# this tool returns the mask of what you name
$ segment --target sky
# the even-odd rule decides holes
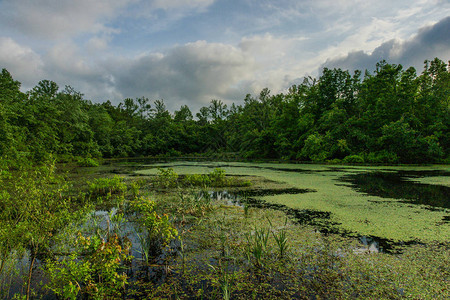
[[[6,68],[14,78],[22,83],[22,90],[27,91],[44,79],[55,81],[62,88],[69,85],[95,103],[109,100],[116,105],[125,98],[147,97],[151,100],[163,99],[169,110],[173,111],[186,104],[194,111],[209,104],[212,99],[218,99],[228,104],[241,104],[246,94],[257,95],[266,86],[274,94],[285,91],[294,84],[300,83],[305,76],[318,77],[323,67],[353,70],[373,70],[377,62],[384,59],[390,63],[401,64],[405,67],[414,66],[418,74],[422,73],[424,60],[438,57],[446,62],[450,60],[450,0],[237,0],[4,0],[0,0],[0,68]]]

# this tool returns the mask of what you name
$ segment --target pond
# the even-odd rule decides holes
[[[347,274],[337,281],[336,292],[341,290],[340,284],[359,288],[357,282],[364,281],[369,288],[358,294],[363,295],[381,282],[400,282],[399,286],[386,285],[382,288],[395,296],[404,295],[404,289],[418,284],[428,291],[446,284],[438,277],[428,285],[429,278],[416,280],[419,269],[426,277],[439,271],[445,263],[449,232],[449,169],[445,166],[415,167],[373,167],[223,162],[168,162],[148,164],[144,161],[130,163],[105,166],[80,172],[77,176],[119,174],[127,185],[127,201],[122,197],[120,201],[90,209],[79,222],[67,228],[67,232],[80,232],[80,236],[66,235],[52,251],[53,258],[60,263],[74,251],[78,255],[73,262],[78,264],[84,261],[95,262],[96,255],[103,255],[103,245],[114,245],[114,236],[119,241],[120,249],[127,249],[131,259],[122,261],[119,271],[126,275],[127,283],[123,293],[136,298],[149,296],[150,290],[160,296],[181,294],[215,299],[221,297],[225,283],[234,285],[234,296],[249,298],[264,279],[267,287],[275,288],[272,295],[288,290],[295,296],[300,287],[308,286],[308,291],[296,298],[316,295],[318,282],[325,282],[326,290],[336,281],[336,274]],[[155,227],[143,227],[144,219],[161,220],[168,214],[169,223],[175,225],[179,234],[166,245],[151,253],[147,238]],[[225,187],[194,188],[182,184],[187,174],[207,174],[219,167],[223,168],[231,182],[251,182],[250,187],[246,184],[230,184]],[[37,257],[30,286],[40,297],[55,298],[42,284],[55,283],[49,276],[65,273],[63,269],[47,272],[48,263],[43,263],[46,257]],[[15,293],[24,294],[25,280],[30,262],[26,255],[15,261],[15,273],[0,280],[12,278],[9,290],[2,294],[8,298]],[[180,175],[176,187],[158,187],[158,168],[171,168]],[[102,241],[93,253],[84,251],[89,248],[75,250],[73,241],[83,241],[84,236]],[[144,195],[145,201],[140,204],[158,203],[158,212],[146,214],[133,204]],[[269,290],[261,290],[256,295],[263,297]],[[287,257],[283,255],[282,247],[289,252]],[[138,181],[140,186],[138,193],[134,188]],[[372,274],[382,274],[378,279]],[[86,290],[87,282],[81,285]]]
[[[263,182],[258,191],[247,191],[246,197],[253,199],[252,205],[257,205],[282,209],[302,223],[320,226],[322,231],[339,232],[362,238],[367,238],[399,244],[424,243],[432,241],[447,242],[450,236],[450,225],[448,221],[450,213],[449,185],[450,181],[448,166],[392,167],[339,166],[259,163],[226,162],[172,162],[147,165],[148,169],[135,171],[141,175],[153,175],[157,173],[157,168],[173,168],[178,174],[208,173],[212,168],[221,167],[227,174],[243,176],[256,176],[267,180],[267,187]],[[242,191],[236,193],[242,196]]]

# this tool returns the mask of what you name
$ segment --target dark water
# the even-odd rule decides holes
[[[429,206],[429,209],[435,209],[450,208],[450,187],[439,185],[433,185],[420,183],[408,180],[408,178],[419,178],[431,176],[449,176],[450,172],[440,171],[400,171],[398,172],[375,172],[345,175],[340,180],[346,183],[359,192],[378,197],[398,199],[402,202],[412,204]]]
[[[217,191],[210,192],[210,196],[217,201],[223,201],[229,205],[243,206],[274,209],[282,211],[292,218],[295,223],[303,225],[312,225],[317,227],[321,233],[328,234],[333,233],[357,238],[361,243],[363,247],[373,252],[383,252],[392,253],[396,252],[395,247],[410,244],[413,242],[407,242],[395,243],[390,240],[381,238],[374,236],[359,236],[354,233],[338,230],[336,226],[340,224],[330,221],[331,213],[308,209],[296,209],[290,208],[284,205],[270,203],[254,197],[261,196],[288,194],[296,194],[308,192],[313,192],[312,190],[296,189],[288,189],[284,190],[252,190],[244,192],[239,192]]]
[[[417,178],[431,176],[448,176],[450,172],[440,171],[413,171],[381,172],[373,172],[352,174],[343,176],[338,180],[350,186],[359,192],[379,197],[397,199],[402,202],[418,205],[427,205],[428,209],[439,210],[450,208],[450,188],[445,186],[424,184],[408,180],[410,178]],[[281,204],[268,203],[258,197],[285,194],[298,194],[312,192],[315,190],[289,188],[291,189],[267,189],[240,191],[231,193],[226,191],[213,192],[213,198],[225,201],[230,205],[234,205],[274,209],[282,211],[293,218],[297,224],[315,225],[323,233],[335,233],[347,236],[356,236],[364,246],[383,252],[393,253],[398,251],[398,246],[404,246],[418,243],[415,241],[410,241],[396,242],[378,237],[374,236],[359,236],[352,232],[345,232],[337,228],[338,223],[333,222],[329,219],[332,213],[307,209],[293,209]],[[445,216],[441,223],[450,222],[450,216]],[[289,171],[298,171],[303,172],[303,170],[291,169]],[[340,171],[339,168],[333,171]]]

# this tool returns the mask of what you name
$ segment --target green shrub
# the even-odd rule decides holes
[[[183,182],[188,185],[196,186],[205,187],[209,186],[211,184],[211,180],[209,176],[204,174],[189,174],[187,175],[186,175]]]
[[[82,167],[98,167],[99,165],[99,161],[93,158],[87,157],[82,157],[77,159],[77,164]]]
[[[58,296],[65,299],[76,299],[81,295],[91,299],[114,299],[119,298],[125,290],[125,286],[127,283],[127,276],[124,272],[120,272],[123,268],[123,263],[130,260],[129,249],[120,245],[118,235],[110,235],[106,241],[97,236],[85,237],[80,234],[76,241],[76,250],[71,256],[60,261],[47,261],[46,266],[46,272],[49,278],[49,282],[45,287],[52,291]]]
[[[364,158],[358,155],[347,155],[343,160],[344,163],[364,163]]]
[[[225,177],[225,172],[223,169],[219,168],[215,168],[213,171],[208,174],[210,181],[212,186],[219,187],[225,186],[227,182],[226,178]]]
[[[398,156],[394,153],[384,150],[377,152],[372,152],[367,155],[366,161],[372,163],[397,163],[399,160]]]
[[[157,182],[158,186],[165,188],[167,188],[176,187],[177,185],[179,175],[178,174],[174,172],[173,168],[164,169],[160,168],[158,168]]]
[[[169,220],[169,216],[166,214],[161,215],[156,212],[155,207],[156,203],[149,199],[142,197],[138,197],[137,199],[131,202],[132,207],[139,215],[136,221],[137,221],[141,228],[143,234],[139,236],[143,254],[147,259],[151,255],[156,255],[160,253],[164,247],[168,245],[169,242],[178,236],[178,231],[172,225]]]

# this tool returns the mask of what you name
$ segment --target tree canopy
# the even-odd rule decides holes
[[[127,98],[116,107],[108,101],[94,104],[68,85],[62,91],[54,81],[41,80],[36,87],[25,93],[21,92],[19,82],[4,68],[0,75],[0,156],[15,165],[26,161],[39,162],[55,157],[64,161],[76,157],[113,157],[197,154],[201,155],[219,152],[233,152],[244,158],[383,163],[424,163],[448,161],[450,145],[449,125],[450,83],[450,69],[448,65],[436,57],[433,61],[425,61],[423,72],[418,76],[415,69],[380,61],[373,73],[357,71],[352,74],[347,70],[325,68],[319,78],[306,77],[302,84],[292,86],[286,93],[272,95],[269,89],[263,89],[258,96],[246,95],[242,105],[227,106],[220,100],[213,99],[209,105],[200,109],[195,118],[189,107],[184,105],[172,114],[167,109],[163,100],[151,101],[144,97],[135,99]]]

